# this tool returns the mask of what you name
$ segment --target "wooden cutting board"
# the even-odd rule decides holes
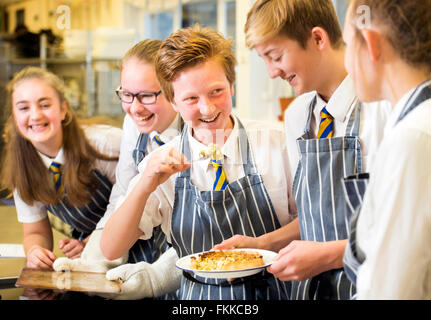
[[[113,281],[107,280],[104,273],[71,272],[60,272],[45,270],[27,268],[23,268],[21,273],[16,283],[16,287],[22,287],[39,288],[72,291],[76,291],[98,293],[121,293],[121,283],[118,281]]]

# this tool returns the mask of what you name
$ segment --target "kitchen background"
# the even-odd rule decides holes
[[[234,104],[234,112],[241,117],[272,121],[278,125],[282,125],[282,113],[287,103],[294,99],[294,92],[286,82],[280,79],[270,80],[263,61],[255,52],[246,49],[243,31],[247,13],[254,0],[0,0],[0,131],[3,131],[5,119],[4,113],[6,96],[5,87],[15,72],[29,65],[39,66],[49,69],[63,78],[66,84],[68,98],[81,118],[100,116],[121,127],[124,114],[114,91],[120,83],[119,61],[124,53],[135,43],[146,38],[164,39],[173,31],[196,23],[216,29],[226,36],[233,37],[238,62]],[[0,243],[22,243],[22,229],[16,218],[14,207],[3,206],[0,200]],[[10,277],[16,277],[25,263],[24,259],[3,259],[0,255],[0,280]],[[341,24],[343,24],[348,0],[333,0]],[[0,284],[0,296],[7,299],[15,299],[22,296],[22,289],[3,290]],[[63,236],[55,231],[56,242]],[[0,138],[0,154],[3,149],[3,142]],[[0,199],[6,195],[0,193]]]

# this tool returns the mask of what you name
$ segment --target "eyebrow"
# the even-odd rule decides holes
[[[47,97],[42,97],[38,99],[38,101],[39,103],[45,100],[51,101],[51,98]],[[15,105],[27,103],[30,101],[27,100],[21,100],[16,103],[15,104]]]

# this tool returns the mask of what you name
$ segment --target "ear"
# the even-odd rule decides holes
[[[231,87],[231,97],[233,97],[235,93],[234,86],[234,84],[232,84]]]
[[[318,50],[322,50],[330,46],[330,40],[328,34],[325,29],[324,29],[320,27],[314,27],[311,31],[311,40],[314,45]]]
[[[362,29],[361,32],[364,40],[366,44],[368,53],[371,59],[371,61],[375,62],[378,61],[381,55],[382,48],[381,45],[382,44],[381,39],[381,34],[375,31],[367,29]]]
[[[68,106],[67,101],[63,101],[63,104],[62,102],[60,111],[61,115],[61,120],[64,121],[66,117],[67,111]]]
[[[178,110],[176,105],[173,101],[171,104],[171,105],[174,110],[174,111],[178,113]]]

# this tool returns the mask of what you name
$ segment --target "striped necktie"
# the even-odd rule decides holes
[[[326,109],[326,107],[324,107],[320,113],[321,117],[321,119],[317,136],[318,139],[323,138],[330,138],[332,137],[334,133],[334,129],[333,118]]]
[[[62,177],[61,170],[60,171],[61,164],[57,163],[58,162],[53,161],[50,166],[49,169],[53,175],[54,179],[55,187],[58,193],[61,194],[63,193]]]
[[[215,158],[214,157],[211,161],[211,162],[214,167],[215,176],[213,186],[213,190],[216,191],[220,191],[225,189],[228,183],[227,177],[225,172],[222,167],[222,163],[221,160],[215,160]]]
[[[165,144],[161,139],[159,135],[155,135],[153,138],[154,141],[160,146],[164,145]]]

